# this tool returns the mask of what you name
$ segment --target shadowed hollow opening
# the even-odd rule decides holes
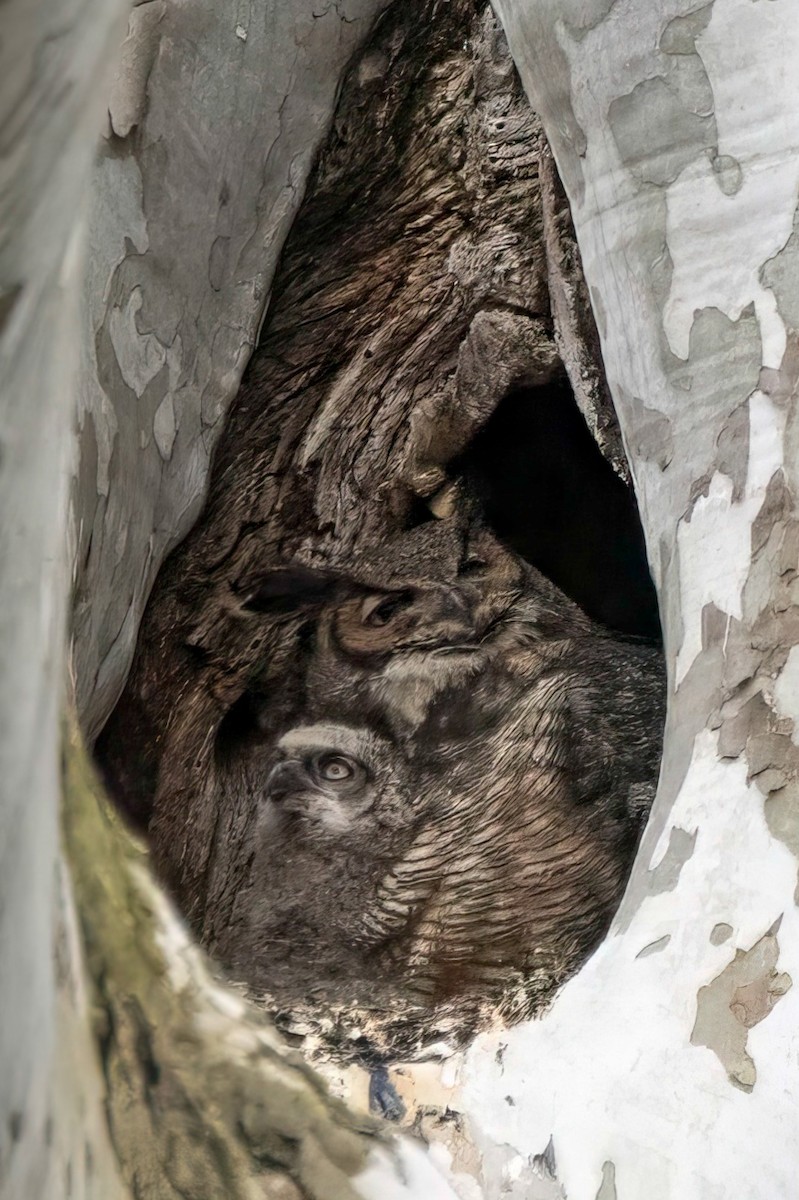
[[[508,394],[451,469],[465,476],[479,498],[486,518],[498,536],[579,604],[591,617],[621,634],[661,640],[657,599],[647,563],[643,534],[634,493],[612,468],[597,446],[577,406],[566,379],[544,387],[520,388]]]

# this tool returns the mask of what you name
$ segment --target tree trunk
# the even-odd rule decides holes
[[[332,5],[255,3],[241,20],[211,0],[185,6],[152,0],[134,7],[110,95],[108,121],[93,178],[86,294],[81,333],[82,361],[79,385],[80,467],[74,493],[78,571],[74,624],[78,703],[85,729],[95,735],[116,700],[130,665],[138,626],[153,580],[166,554],[189,531],[203,504],[210,458],[256,339],[282,245],[300,204],[318,145],[330,122],[342,71],[388,0],[350,0]]]
[[[414,1113],[462,1197],[788,1196],[795,1173],[796,748],[796,370],[797,4],[640,5],[497,2],[515,61],[549,138],[569,197],[660,601],[672,688],[660,795],[613,933],[540,1021],[482,1036],[464,1057],[396,1074]],[[3,785],[0,1189],[4,1198],[87,1196],[444,1196],[454,1194],[419,1152],[339,1108],[240,999],[214,982],[122,832],[102,808],[73,734],[65,746],[67,870],[58,856],[58,709],[67,582],[65,473],[76,282],[74,213],[93,144],[91,90],[112,38],[112,10],[82,10],[50,30],[47,4],[5,13],[0,113],[16,155],[2,223],[15,237],[0,248],[0,363],[8,413],[0,471],[0,558],[4,573],[0,747]],[[357,66],[362,108],[349,109],[285,256],[262,349],[229,424],[206,520],[160,581],[117,734],[142,755],[111,762],[132,813],[144,825],[159,802],[151,733],[168,730],[172,777],[210,764],[204,739],[257,678],[263,692],[283,672],[263,571],[288,560],[385,584],[407,568],[389,560],[424,502],[442,514],[453,501],[441,471],[510,386],[551,382],[563,364],[598,444],[619,473],[625,469],[553,177],[540,147],[530,161],[531,120],[488,37],[475,74],[461,53],[463,4],[392,13],[397,36]],[[257,330],[276,264],[347,61],[382,4],[264,14],[236,27],[210,3],[202,12],[152,3],[134,9],[97,176],[81,381],[81,466],[75,504],[78,562],[76,680],[87,728],[99,729],[122,686],[146,598],[162,558],[198,516],[210,456]],[[230,885],[211,851],[217,818],[199,804],[195,839],[174,820],[182,795],[161,782],[160,862],[212,945]],[[258,487],[228,513],[219,481],[249,454]],[[347,190],[365,128],[380,188],[364,200]],[[351,461],[345,436],[323,441],[353,393],[364,428]],[[404,133],[416,154],[391,192],[391,149],[379,151],[386,128]],[[346,259],[349,211],[376,231],[353,271]],[[256,446],[241,437],[257,389],[266,394],[270,422]],[[425,132],[432,120],[464,157],[448,162]],[[301,486],[310,517],[287,504],[286,482]],[[250,153],[250,132],[265,123],[271,151]],[[390,125],[410,94],[422,98],[408,124]],[[514,220],[507,241],[493,235],[506,203]],[[242,839],[247,820],[232,812],[225,836]],[[164,654],[168,689],[147,666]],[[303,258],[303,244],[325,248],[322,263]],[[405,405],[380,407],[387,386]],[[428,330],[414,297],[437,315]],[[205,912],[209,880],[216,919]]]
[[[0,451],[0,568],[3,600],[0,612],[0,942],[3,964],[0,974],[0,1190],[5,1200],[75,1195],[114,1198],[123,1194],[105,1129],[101,1080],[88,1025],[88,1004],[75,956],[76,930],[69,883],[58,854],[59,722],[65,660],[65,622],[70,570],[66,542],[76,318],[82,260],[82,198],[101,109],[103,66],[121,33],[122,3],[68,3],[57,8],[43,0],[4,4],[0,24],[0,384],[3,415]]]
[[[535,1194],[524,1164],[550,1147],[543,1169],[553,1195],[583,1198],[790,1194],[796,1172],[796,1049],[799,930],[795,906],[797,838],[796,670],[797,474],[796,410],[798,291],[796,213],[799,170],[798,17],[797,4],[631,5],[496,3],[531,101],[541,116],[567,189],[602,339],[602,351],[635,483],[661,608],[671,685],[660,791],[621,911],[609,939],[541,1023],[484,1041],[468,1062],[465,1104],[481,1137],[515,1155],[518,1195]],[[494,1064],[499,1044],[504,1047],[502,1077]]]
[[[121,5],[83,5],[55,13],[44,3],[6,6],[2,23],[0,121],[4,135],[0,275],[0,377],[4,401],[3,445],[0,460],[0,559],[3,569],[2,663],[0,940],[3,947],[0,1049],[0,1192],[5,1200],[193,1196],[362,1197],[454,1194],[413,1145],[388,1142],[371,1122],[351,1117],[237,997],[217,986],[97,791],[75,733],[61,737],[66,605],[72,565],[66,536],[78,299],[84,262],[82,200],[100,122],[103,69],[121,35]],[[94,532],[117,539],[95,596],[101,609],[115,588],[114,574],[132,511],[139,511],[138,548],[150,543],[138,490],[119,481],[114,503]],[[323,125],[346,51],[346,38],[326,45],[334,61],[326,87],[313,62],[322,96],[317,111],[303,112],[306,131]],[[136,37],[164,6],[134,12],[127,64],[129,76],[142,85],[152,58],[139,54]],[[83,470],[100,467],[100,479],[116,478],[108,424],[97,437],[109,459],[102,463],[84,440]],[[112,110],[118,135],[136,116],[118,85]],[[129,420],[119,438],[121,458],[131,464],[140,441]],[[130,561],[132,576],[145,578],[155,543]],[[105,648],[79,641],[77,654],[91,664]],[[88,270],[88,296],[96,303],[100,258]],[[166,542],[181,528],[177,510],[161,530]],[[109,187],[104,194],[109,219],[123,193]],[[132,182],[123,147],[115,143],[120,172]],[[201,482],[182,481],[177,509]],[[59,805],[62,810],[66,853],[59,852]],[[295,161],[288,188],[302,186]],[[94,516],[77,506],[78,525]],[[168,422],[156,423],[161,441]],[[314,27],[310,5],[304,23]]]

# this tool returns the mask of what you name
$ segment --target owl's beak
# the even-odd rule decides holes
[[[280,803],[287,796],[302,790],[307,783],[307,777],[301,765],[296,762],[289,761],[276,764],[267,778],[266,785],[266,797],[274,803]]]

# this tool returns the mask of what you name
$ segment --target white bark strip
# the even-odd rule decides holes
[[[468,1057],[462,1100],[485,1154],[501,1152],[516,1180],[507,1192],[492,1178],[486,1196],[568,1195],[569,1200],[624,1200],[746,1196],[758,1200],[793,1194],[799,1166],[799,987],[799,923],[795,903],[799,818],[796,745],[799,700],[795,653],[799,447],[796,406],[799,279],[796,226],[799,169],[799,2],[720,0],[700,8],[689,0],[597,2],[496,0],[531,101],[541,115],[567,188],[602,339],[602,349],[638,492],[653,571],[659,587],[672,686],[660,795],[614,933],[539,1023],[480,1041]]]
[[[67,881],[63,878],[58,855],[59,719],[65,651],[64,623],[69,574],[66,558],[66,514],[77,318],[83,239],[81,200],[100,122],[104,67],[120,35],[123,4],[117,2],[10,0],[0,10],[0,590],[0,1128],[0,1194],[4,1200],[60,1200],[67,1196],[115,1200],[119,1186],[108,1150],[96,1063],[89,1034],[85,999],[76,972],[76,939]]]
[[[258,2],[237,10],[208,0],[181,6],[153,0],[133,9],[110,102],[108,134],[96,168],[82,346],[83,368],[80,389],[80,470],[74,498],[78,561],[76,609],[76,667],[79,707],[87,729],[96,733],[117,697],[129,666],[141,614],[160,563],[197,519],[204,496],[211,453],[257,337],[278,256],[301,201],[314,156],[331,120],[342,71],[389,0],[347,0],[335,4]]]

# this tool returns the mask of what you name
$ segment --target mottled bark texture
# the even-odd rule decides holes
[[[515,60],[549,138],[570,202],[658,588],[671,685],[660,790],[615,931],[544,1021],[507,1040],[504,1077],[497,1076],[490,1039],[471,1061],[472,1105],[484,1135],[525,1157],[551,1149],[550,1193],[570,1199],[737,1195],[766,1198],[792,1191],[797,1169],[796,1141],[799,920],[796,897],[799,815],[797,628],[797,496],[799,492],[797,201],[799,193],[799,5],[793,0],[753,5],[743,0],[586,3],[581,0],[496,0]],[[531,1073],[557,1084],[529,1089]]]
[[[0,12],[0,504],[0,947],[0,1194],[4,1200],[127,1200],[131,1197],[254,1197],[426,1195],[452,1200],[451,1190],[412,1147],[389,1148],[336,1107],[300,1063],[290,1063],[259,1024],[247,1024],[241,1002],[213,986],[159,893],[124,836],[109,826],[79,748],[67,739],[63,775],[60,721],[66,660],[66,613],[72,567],[67,526],[80,294],[83,283],[84,202],[113,54],[123,35],[122,4],[11,2]],[[114,536],[135,521],[135,487]],[[112,570],[98,589],[98,606],[115,590]],[[59,845],[59,811],[62,801],[69,847]],[[229,1104],[224,1115],[214,1109],[219,1097]]]
[[[338,579],[356,593],[456,581],[462,558],[467,485],[452,468],[503,399],[516,390],[562,392],[570,370],[601,447],[621,470],[622,452],[602,381],[599,354],[564,201],[549,165],[545,223],[538,180],[543,143],[492,13],[471,0],[445,5],[421,2],[393,8],[346,80],[335,121],[280,264],[262,336],[218,446],[207,507],[201,520],[162,572],[146,613],[130,682],[98,748],[113,788],[130,817],[146,828],[159,870],[204,941],[258,983],[255,962],[269,956],[269,945],[243,947],[230,932],[239,899],[249,886],[262,792],[252,762],[269,772],[263,748],[293,725],[346,713],[350,725],[391,719],[363,698],[346,668],[320,685],[307,673],[308,620]],[[507,853],[485,858],[484,897],[501,876],[547,874],[561,853],[562,908],[573,920],[560,931],[504,913],[518,947],[488,921],[474,964],[492,940],[508,974],[534,969],[525,947],[541,934],[539,1002],[596,942],[618,898],[645,803],[625,827],[627,788],[652,783],[653,754],[641,753],[636,773],[611,772],[596,793],[625,813],[617,830],[595,828],[596,876],[590,879],[583,839],[601,805],[555,847],[544,834],[561,803],[565,823],[579,787],[570,776],[567,741],[586,759],[583,782],[590,792],[587,744],[618,765],[626,761],[619,730],[600,736],[602,680],[611,691],[619,664],[644,688],[626,742],[658,750],[658,654],[643,657],[616,645],[617,664],[600,667],[573,637],[567,600],[548,633],[532,619],[521,640],[552,637],[554,659],[573,658],[574,678],[541,660],[486,680],[485,705],[474,705],[472,741],[492,727],[498,745],[469,761],[466,716],[460,739],[465,776],[457,785],[476,798],[521,734],[511,723],[500,732],[487,695],[496,686],[509,707],[549,673],[552,714],[533,706],[527,718],[540,735],[540,762],[529,745],[525,751],[554,807],[541,821],[541,864],[513,859],[533,780],[504,782],[520,798],[515,822],[487,821]],[[474,901],[470,896],[439,924],[452,930],[449,988],[473,975],[464,933]],[[348,898],[320,859],[316,888],[320,906],[332,907],[346,940]],[[567,694],[580,692],[578,662],[598,690],[571,727]],[[303,911],[294,932],[312,966],[319,935]],[[392,734],[417,737],[432,762],[435,716]],[[473,665],[450,683],[446,705],[466,709]],[[417,971],[418,987],[446,997],[443,964],[435,971]],[[314,879],[295,879],[294,910],[313,903]],[[416,792],[440,788],[414,761]],[[457,855],[456,818],[446,839],[448,862]],[[602,639],[602,632],[578,617],[580,637]],[[557,286],[554,308],[547,288],[547,254]],[[429,687],[444,693],[431,658]],[[413,960],[435,957],[437,947],[410,952]],[[531,575],[516,590],[537,589]],[[570,846],[575,877],[567,887]],[[485,978],[502,974],[485,962]],[[493,779],[499,804],[503,780]],[[471,638],[488,636],[478,623]]]
[[[108,117],[92,182],[88,267],[80,332],[81,360],[78,400],[80,462],[73,494],[77,579],[74,609],[76,683],[81,719],[90,734],[96,733],[116,701],[130,665],[139,621],[156,573],[167,553],[189,529],[202,507],[211,455],[258,334],[279,253],[298,209],[318,146],[329,127],[342,74],[388,0],[258,1],[238,10],[212,0],[193,0],[189,5],[150,0],[133,7],[115,78],[107,96]]]
[[[11,1],[0,12],[0,593],[0,1021],[0,1192],[5,1200],[63,1200],[68,1195],[114,1199],[121,1193],[104,1131],[100,1082],[83,997],[68,878],[58,857],[59,713],[65,656],[65,616],[70,570],[66,547],[66,510],[82,242],[81,204],[102,109],[101,98],[106,64],[121,33],[122,3]]]

